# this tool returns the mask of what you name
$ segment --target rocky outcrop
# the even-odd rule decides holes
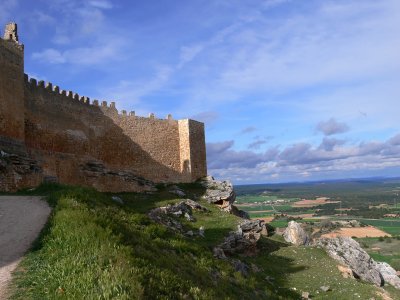
[[[357,220],[334,220],[336,221],[331,221],[333,225],[334,225],[338,227],[346,228],[359,227],[361,226],[361,223]]]
[[[170,187],[169,192],[172,194],[176,195],[181,198],[186,197],[186,194],[182,189],[175,185],[174,185]]]
[[[185,229],[181,222],[180,223],[178,219],[182,217],[186,218],[189,222],[195,222],[196,220],[192,214],[192,210],[196,210],[204,212],[210,211],[205,207],[194,201],[189,199],[185,200],[178,203],[179,204],[164,206],[166,207],[159,207],[151,210],[147,215],[154,221],[165,226],[174,231],[184,233],[189,236],[193,236],[194,235],[193,231],[185,231]],[[199,233],[200,236],[204,236],[204,228],[200,228]]]
[[[250,218],[249,214],[245,211],[239,209],[234,205],[230,205],[225,209],[223,210],[229,213],[244,219],[250,219]]]
[[[249,219],[249,215],[245,212],[240,210],[232,204],[236,201],[236,195],[234,191],[232,183],[228,181],[216,181],[212,176],[208,176],[203,178],[199,181],[200,185],[206,189],[204,195],[202,196],[207,202],[218,205],[220,208],[222,210],[240,217],[245,219]]]
[[[322,238],[317,240],[316,244],[324,248],[328,254],[330,256],[344,265],[349,267],[352,271],[355,277],[374,284],[377,286],[382,286],[384,282],[376,263],[361,247],[356,241],[348,237],[339,237],[337,238]]]
[[[5,191],[9,192],[16,191],[19,186],[31,187],[35,186],[39,184],[42,178],[42,169],[39,165],[37,161],[29,158],[27,154],[22,152],[17,152],[11,153],[0,148],[0,191]]]
[[[391,285],[397,289],[400,289],[400,279],[397,275],[397,273],[395,269],[394,269],[388,264],[384,262],[377,262],[376,264],[376,268],[380,273],[383,279],[385,284],[387,283]]]
[[[107,168],[102,162],[91,160],[93,161],[88,161],[84,163],[80,166],[80,169],[85,176],[87,178],[92,181],[97,181],[100,179],[108,178],[111,180],[119,180],[126,183],[139,186],[142,191],[156,191],[155,184],[151,181],[141,177],[137,176],[130,171],[118,170],[111,170]]]
[[[284,232],[283,236],[285,240],[286,241],[293,244],[297,246],[304,245],[308,245],[310,241],[310,237],[309,236],[306,232],[301,226],[300,224],[294,221],[289,221],[288,226]]]
[[[218,246],[214,248],[214,256],[221,258],[226,258],[227,255],[237,254],[252,255],[257,252],[257,243],[261,236],[267,236],[268,232],[264,221],[260,220],[253,220],[249,221],[246,221],[239,225],[237,231],[232,232],[224,239],[223,243]]]
[[[5,171],[8,167],[12,167],[14,172],[15,172],[21,175],[26,174],[32,173],[33,172],[37,172],[41,171],[41,169],[36,161],[29,158],[28,157],[16,154],[11,154],[0,150],[0,171]]]
[[[397,275],[397,271],[388,264],[383,262],[376,262],[370,257],[366,251],[362,249],[358,242],[349,237],[339,237],[337,238],[322,238],[316,241],[316,245],[321,246],[326,250],[329,256],[340,262],[344,266],[337,266],[345,278],[354,277],[374,284],[377,286],[381,286],[388,283],[397,289],[400,289],[400,279]]]

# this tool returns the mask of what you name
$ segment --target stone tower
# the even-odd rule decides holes
[[[4,39],[0,39],[0,124],[0,135],[15,140],[24,141],[24,46],[18,43],[17,24],[13,23],[6,24]]]
[[[4,40],[11,40],[18,43],[19,41],[17,29],[17,24],[15,23],[10,23],[6,25],[5,30],[4,36]]]

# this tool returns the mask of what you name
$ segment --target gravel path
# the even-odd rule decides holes
[[[39,197],[15,196],[0,196],[0,299],[6,299],[6,288],[11,278],[11,273],[17,266],[23,255],[29,248],[32,243],[37,237],[46,222],[51,210],[47,203]]]

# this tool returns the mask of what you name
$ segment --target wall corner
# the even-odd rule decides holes
[[[178,120],[180,147],[180,161],[183,180],[187,182],[192,182],[207,175],[206,155],[205,136],[204,123],[203,123],[188,119]]]

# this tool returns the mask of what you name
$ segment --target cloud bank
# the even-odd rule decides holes
[[[384,170],[388,168],[400,168],[400,133],[382,142],[375,141],[363,142],[353,145],[348,145],[342,140],[324,138],[319,146],[315,147],[307,143],[296,143],[283,148],[276,146],[270,148],[263,152],[245,151],[237,151],[233,149],[234,140],[207,144],[207,153],[209,172],[218,176],[227,176],[235,181],[248,182],[302,181],[311,178],[315,179],[330,178],[339,178],[359,176],[366,170]]]

